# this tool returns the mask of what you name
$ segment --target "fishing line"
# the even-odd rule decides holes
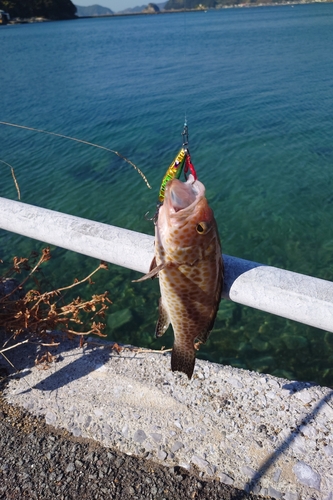
[[[188,56],[187,51],[187,27],[186,6],[186,0],[184,0],[183,20],[184,24],[184,32],[185,46],[183,54],[184,56],[184,67],[186,67],[187,63]],[[185,93],[185,110],[184,125],[184,129],[187,125],[187,97]],[[187,81],[189,81],[188,80],[186,72],[185,73],[185,77]],[[185,87],[187,87],[187,82],[185,82]]]
[[[188,68],[188,37],[187,14],[187,0],[183,0],[184,2],[183,14],[184,34],[184,48],[183,52],[184,64],[184,68]],[[183,142],[183,148],[187,150],[189,159],[190,160],[190,155],[188,147],[189,141],[189,137],[187,119],[187,106],[188,108],[187,94],[185,93],[184,103],[185,107],[184,114],[184,126],[182,134]],[[185,73],[185,78],[184,76],[185,82],[184,86],[187,90],[189,79],[188,75],[186,70]],[[188,167],[192,170],[194,168],[191,161],[189,161]],[[196,179],[196,173],[195,176]]]
[[[14,168],[8,163],[3,160],[0,159],[0,162],[4,164],[10,168],[11,170],[12,177],[18,194],[18,198],[19,200],[21,199],[21,195],[19,186],[16,178]]]
[[[189,136],[187,120],[187,96],[185,93],[185,109],[184,128],[182,133],[183,141],[183,148],[186,152],[185,163],[185,176],[187,179],[187,173],[190,172],[193,176],[195,181],[197,179],[197,175],[194,166],[192,162],[190,153],[188,145],[189,145]],[[188,68],[188,40],[187,17],[187,0],[184,0],[183,18],[184,20],[184,33],[185,45],[183,53],[185,62],[183,67]],[[189,78],[185,70],[185,76],[186,80],[185,85],[187,89],[188,85]]]
[[[141,176],[145,182],[147,186],[151,189],[151,187],[146,177],[140,169],[132,162],[125,157],[119,152],[106,147],[102,146],[83,140],[61,134],[57,133],[20,125],[15,124],[7,122],[0,121],[0,124],[13,127],[36,132],[50,135],[66,139],[94,147],[113,153],[132,166]]]

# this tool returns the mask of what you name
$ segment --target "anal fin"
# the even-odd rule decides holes
[[[164,309],[162,298],[160,298],[159,303],[159,317],[156,325],[155,332],[155,337],[158,338],[162,336],[170,325],[170,321],[169,316],[165,308]]]

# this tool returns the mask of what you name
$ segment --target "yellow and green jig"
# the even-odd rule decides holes
[[[182,133],[183,139],[183,143],[182,147],[173,161],[170,165],[165,174],[162,181],[159,193],[159,202],[162,204],[164,201],[164,197],[166,185],[169,181],[175,179],[179,179],[183,169],[185,165],[184,171],[185,175],[190,171],[196,181],[197,175],[194,167],[192,163],[189,151],[187,147],[188,145],[188,126],[185,120],[184,129]]]
[[[167,170],[167,171],[162,180],[162,181],[159,193],[159,202],[162,203],[164,202],[165,189],[167,182],[176,178],[179,179],[185,163],[187,150],[182,147],[181,149]]]
[[[183,143],[182,147],[168,168],[162,180],[159,192],[159,202],[157,205],[155,215],[151,218],[147,218],[149,211],[145,215],[146,220],[152,220],[156,226],[160,206],[164,203],[165,192],[166,186],[168,182],[174,179],[179,179],[184,168],[185,179],[187,177],[187,173],[190,172],[193,176],[195,182],[197,179],[197,175],[194,167],[192,163],[190,153],[188,147],[188,126],[185,120],[184,129],[182,133],[183,139]]]

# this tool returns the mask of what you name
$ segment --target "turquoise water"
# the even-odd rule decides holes
[[[62,139],[0,125],[0,158],[14,166],[24,202],[152,234],[154,226],[143,217],[149,209],[153,214],[162,175],[181,145],[181,133],[186,112],[189,126],[191,155],[216,216],[225,253],[333,281],[333,240],[332,227],[333,205],[333,64],[333,3],[246,9],[231,9],[196,13],[83,20],[42,24],[6,26],[0,29],[1,95],[0,120],[47,130],[97,143],[119,151],[142,169],[153,187],[150,191],[133,168],[110,153]],[[215,328],[199,355],[207,359],[284,376],[333,385],[333,334],[279,318],[222,300]],[[172,345],[172,333],[157,341],[152,337],[157,316],[158,283],[131,284],[137,273],[112,266],[96,278],[93,293],[109,290],[113,301],[108,318],[108,336],[115,340],[158,348]],[[96,261],[59,249],[52,249],[53,258],[44,269],[51,286],[60,286],[90,272],[96,265]],[[8,262],[13,255],[25,255],[43,244],[0,231],[1,258]],[[16,199],[16,193],[8,167],[1,166],[0,196]]]

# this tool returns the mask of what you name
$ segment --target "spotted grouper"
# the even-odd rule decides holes
[[[155,228],[155,254],[149,273],[145,277],[152,277],[158,273],[161,295],[159,306],[159,317],[156,327],[156,337],[162,336],[171,322],[174,332],[174,342],[171,360],[171,367],[173,371],[183,372],[191,379],[195,363],[196,342],[205,343],[214,324],[220,301],[223,284],[223,265],[218,231],[212,210],[205,197],[205,186],[191,175],[185,183],[177,179],[170,180],[166,186],[164,204],[160,207]]]

